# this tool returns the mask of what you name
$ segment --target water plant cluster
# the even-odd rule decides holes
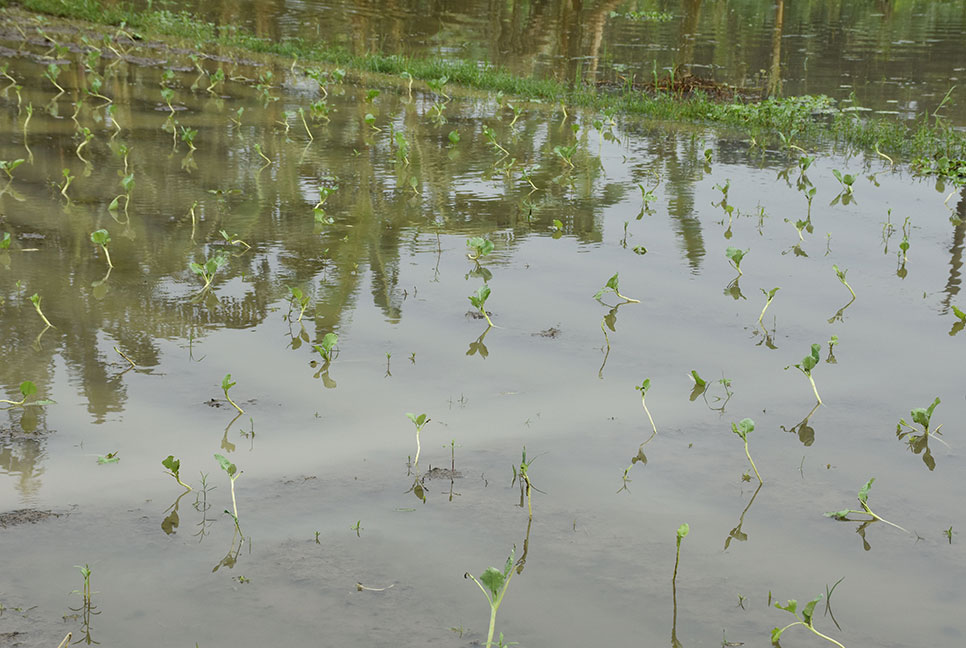
[[[620,142],[619,128],[607,105],[592,113],[578,113],[573,109],[581,104],[577,95],[553,95],[563,102],[551,108],[505,96],[492,96],[478,103],[484,108],[472,108],[483,115],[470,120],[456,110],[451,85],[457,77],[443,74],[426,79],[414,64],[400,73],[396,83],[373,87],[339,67],[318,67],[309,56],[258,66],[243,65],[195,55],[186,66],[163,66],[157,75],[153,133],[171,153],[173,177],[206,178],[206,196],[185,201],[176,215],[178,232],[190,243],[183,256],[165,260],[162,266],[176,297],[163,303],[170,309],[184,309],[186,321],[197,327],[180,339],[186,339],[188,358],[199,363],[205,359],[193,356],[194,330],[202,331],[219,317],[232,324],[231,316],[253,306],[235,295],[237,284],[249,280],[259,283],[264,312],[284,321],[286,346],[315,372],[313,378],[320,379],[320,419],[337,385],[330,372],[362,357],[372,350],[362,349],[330,303],[338,298],[339,281],[360,272],[358,261],[338,263],[339,255],[355,244],[354,222],[347,217],[353,197],[343,198],[352,191],[357,179],[336,178],[332,169],[298,176],[303,201],[290,218],[299,220],[306,251],[317,263],[311,272],[280,272],[270,281],[264,279],[267,265],[285,266],[286,254],[269,255],[276,242],[258,237],[259,228],[241,218],[229,219],[238,188],[210,184],[195,159],[222,140],[220,133],[230,133],[232,153],[244,161],[238,167],[257,192],[262,191],[288,168],[300,166],[301,159],[288,153],[297,143],[303,154],[332,141],[331,124],[338,111],[353,111],[343,123],[357,136],[356,156],[373,155],[392,182],[392,194],[414,209],[430,211],[426,205],[440,205],[432,184],[437,159],[475,155],[473,164],[483,167],[485,179],[506,186],[506,194],[515,196],[513,208],[520,225],[552,245],[565,245],[587,232],[565,205],[590,200],[588,188],[601,173],[603,142]],[[128,158],[142,143],[135,137],[122,109],[120,62],[132,57],[137,40],[131,30],[140,26],[123,25],[96,42],[85,35],[65,37],[46,31],[52,49],[42,77],[45,90],[26,93],[27,79],[15,70],[6,70],[12,80],[2,96],[17,125],[15,145],[24,147],[22,156],[3,163],[7,178],[1,196],[33,195],[38,185],[44,186],[68,219],[83,220],[83,232],[68,240],[78,257],[97,267],[97,280],[90,285],[91,305],[103,299],[109,288],[119,296],[132,294],[122,281],[137,274],[140,262],[129,240],[148,229],[141,222],[150,211],[149,202],[159,194],[141,163]],[[244,490],[236,497],[236,480],[249,469],[243,485],[258,478],[247,461],[237,461],[236,444],[240,434],[255,446],[255,415],[267,410],[253,395],[253,387],[240,378],[242,360],[235,365],[217,367],[209,372],[209,408],[225,408],[234,416],[224,430],[218,452],[209,452],[204,465],[188,465],[188,448],[166,447],[153,462],[158,472],[171,476],[182,490],[160,525],[169,536],[177,533],[180,524],[179,501],[191,492],[195,498],[194,508],[202,515],[201,540],[212,523],[206,512],[213,506],[225,512],[223,518],[234,528],[229,552],[214,568],[234,569],[245,545],[252,547]],[[725,542],[725,550],[749,537],[743,529],[744,519],[761,491],[767,493],[772,483],[786,488],[798,475],[759,455],[759,440],[780,430],[765,429],[748,416],[740,419],[725,411],[734,394],[732,380],[722,373],[721,380],[706,380],[699,372],[711,371],[711,366],[694,367],[676,366],[681,385],[669,385],[649,377],[632,386],[639,393],[643,414],[639,422],[647,439],[636,445],[637,451],[625,469],[623,463],[613,466],[615,482],[623,469],[621,493],[631,493],[631,475],[641,475],[632,493],[636,495],[646,478],[647,452],[676,442],[680,431],[665,413],[673,389],[702,409],[698,397],[719,420],[720,435],[730,439],[737,435],[743,446],[719,459],[737,468],[732,485],[740,486],[755,479],[757,486]],[[780,381],[781,368],[798,370],[808,381],[814,405],[804,419],[789,429],[807,448],[816,440],[809,420],[823,407],[832,411],[842,399],[828,396],[822,379],[839,365],[833,352],[840,344],[837,333],[799,346],[783,342],[792,335],[779,335],[777,321],[787,319],[783,305],[815,294],[844,296],[846,288],[851,299],[829,318],[813,313],[801,324],[810,330],[827,324],[829,331],[842,332],[842,325],[863,300],[861,276],[858,296],[846,276],[850,270],[828,260],[821,275],[813,278],[812,294],[787,284],[770,288],[777,280],[757,286],[765,299],[745,314],[750,334],[774,360],[768,363]],[[501,263],[506,257],[504,240],[497,231],[473,231],[459,234],[458,253],[446,248],[456,236],[441,237],[441,221],[431,221],[403,228],[412,233],[412,239],[437,260],[433,280],[439,280],[440,259],[459,257],[466,289],[440,310],[461,315],[470,302],[465,324],[469,336],[475,335],[485,320],[486,328],[465,351],[480,373],[487,372],[490,350],[484,342],[494,328],[497,341],[505,334],[492,322],[495,317],[510,338],[518,314],[511,307],[514,290],[501,281],[509,274]],[[656,291],[633,263],[650,261],[658,247],[648,241],[652,254],[643,244],[628,248],[628,237],[641,239],[652,235],[651,221],[669,205],[669,182],[655,170],[653,179],[636,178],[624,188],[631,195],[642,194],[639,213],[637,199],[625,223],[615,266],[592,277],[582,298],[594,312],[581,335],[590,331],[597,338],[597,316],[602,334],[600,369],[594,361],[590,372],[603,379],[619,317],[654,317],[652,306]],[[729,280],[718,297],[739,308],[746,299],[738,282],[760,277],[755,268],[776,261],[765,257],[764,245],[754,241],[755,222],[760,236],[768,215],[763,208],[747,208],[732,192],[736,187],[719,171],[716,153],[703,145],[693,147],[689,162],[716,182],[713,209],[720,211],[723,242],[708,242],[710,254]],[[818,257],[832,248],[832,232],[815,238],[811,204],[816,197],[831,198],[829,208],[841,211],[856,204],[866,187],[859,172],[843,173],[837,169],[829,174],[838,184],[834,198],[819,192],[806,172],[824,151],[805,152],[804,139],[786,140],[784,179],[802,197],[789,220],[795,232],[781,225],[790,245],[788,259]],[[538,519],[537,533],[548,531],[539,525],[541,512],[539,497],[535,519],[532,494],[540,492],[530,479],[535,457],[532,450],[523,447],[519,463],[513,460],[511,488],[519,484],[520,531],[523,527],[522,510],[527,509],[526,529],[519,553],[515,545],[504,563],[500,554],[499,566],[486,568],[478,577],[467,571],[465,577],[475,583],[487,600],[490,614],[485,639],[479,630],[476,638],[485,646],[510,645],[513,638],[497,634],[497,614],[507,599],[510,581],[525,568],[534,520]],[[9,225],[14,234],[4,231],[0,240],[0,254],[15,255],[9,265],[28,279],[4,295],[11,304],[15,297],[31,316],[31,323],[40,331],[32,346],[38,354],[71,319],[61,305],[51,312],[49,295],[31,291],[39,273],[31,265],[26,228]],[[401,438],[415,434],[415,452],[406,457],[406,484],[419,501],[425,504],[435,476],[426,449],[427,435],[443,426],[443,416],[416,411],[395,413]],[[929,406],[911,408],[909,421],[899,417],[891,443],[904,446],[919,457],[931,472],[937,467],[930,442],[946,443],[933,419],[940,401],[938,396]],[[829,630],[816,628],[816,607],[823,597],[813,599],[800,609],[795,600],[772,606],[769,595],[769,612],[775,614],[773,631],[763,627],[759,633],[777,645],[785,633],[800,625],[823,640],[842,646]],[[832,520],[855,524],[866,551],[870,548],[865,532],[880,522],[913,543],[913,533],[874,512],[869,502],[874,477],[855,476],[859,506],[824,513]],[[66,125],[70,132],[65,145],[67,165],[44,175],[45,167],[35,160],[30,144],[40,147],[36,131],[39,120]],[[672,645],[678,645],[677,598],[679,586],[687,596],[687,583],[678,584],[682,545],[712,533],[702,521],[693,519],[677,528],[672,583]],[[52,379],[40,388],[30,380],[21,380],[18,392],[1,401],[13,411],[34,410],[57,405],[54,401],[35,397],[40,391],[53,391]],[[901,229],[895,281],[904,281],[917,262],[914,245],[918,246],[912,224],[908,219]],[[645,363],[637,343],[616,335],[613,345],[623,364],[629,358]],[[457,477],[455,447],[465,439],[456,430],[450,446],[449,501],[453,501]],[[124,372],[142,370],[143,355],[128,347],[114,349],[126,362]],[[91,568],[85,564],[83,596],[87,610],[84,628],[90,637],[91,594],[89,587]],[[950,305],[947,313],[954,338],[966,320],[958,306]],[[806,400],[807,389],[802,380],[801,389],[790,387],[780,407]],[[744,415],[774,407],[773,402],[759,402],[742,394]],[[255,122],[253,106],[277,118],[269,131]],[[109,196],[99,195],[92,186],[106,175],[115,181]],[[221,490],[209,500],[208,470],[221,474]],[[550,121],[546,115],[553,115],[553,133],[537,145],[533,134]],[[98,464],[118,464],[123,460],[119,449],[98,456]],[[389,298],[381,302],[387,319],[398,318],[399,307]],[[435,138],[418,137],[413,121],[431,125]],[[811,495],[817,498],[846,499],[829,486]],[[214,128],[199,117],[209,111],[225,118]],[[410,109],[396,110],[388,97],[407,97]],[[784,627],[773,607],[794,615],[796,620]],[[842,335],[842,369],[850,367],[846,358],[851,342]],[[250,427],[238,430],[235,425],[240,416],[252,412]],[[393,378],[390,363],[393,353],[385,352],[385,380]],[[355,538],[365,538],[360,518],[353,517]],[[701,483],[693,490],[725,488],[728,484]],[[164,21],[185,27],[181,17],[165,13]],[[93,19],[107,11],[92,3],[87,6]],[[387,589],[359,585],[359,592],[383,592]],[[810,504],[809,515],[821,519],[823,510]],[[42,104],[25,99],[45,93],[47,101]],[[833,523],[826,520],[822,532],[834,535]],[[962,227],[956,212],[949,218],[954,227]],[[828,404],[819,396],[818,383],[822,381]],[[415,287],[406,289],[405,296],[417,299]],[[549,298],[540,308],[554,309],[554,300]],[[662,423],[660,436],[651,408]],[[249,584],[248,577],[238,576],[236,583]],[[887,516],[894,502],[882,503]],[[954,531],[950,525],[946,536],[951,544]],[[298,88],[291,98],[284,95],[291,87]],[[52,314],[53,323],[41,308],[42,303]],[[416,352],[409,351],[411,364],[416,365]],[[161,14],[143,14],[161,22]],[[186,476],[200,473],[200,483]],[[671,531],[664,530],[668,550]],[[624,385],[628,400],[637,400]],[[246,101],[232,102],[233,97],[246,97]],[[86,219],[91,212],[97,213],[97,219]],[[275,139],[292,146],[276,146]],[[488,309],[490,299],[498,312]],[[121,277],[110,278],[115,268]],[[401,421],[404,414],[413,427]],[[399,355],[394,370],[399,375]],[[314,540],[321,545],[319,530]],[[396,229],[392,222],[384,230]],[[500,469],[490,465],[487,472]],[[584,406],[595,409],[592,401]]]

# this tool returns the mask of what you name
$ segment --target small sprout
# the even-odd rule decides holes
[[[430,420],[425,413],[417,415],[412,413],[406,413],[407,418],[411,420],[416,428],[416,433],[417,451],[413,463],[414,466],[418,466],[418,460],[420,452],[420,433],[425,424],[429,422]]]
[[[657,434],[656,426],[650,413],[645,401],[646,393],[652,384],[649,378],[642,381],[641,385],[634,387],[641,393],[642,407],[647,415],[652,427],[653,433],[651,438]]]
[[[117,451],[113,452],[110,452],[105,455],[99,456],[97,458],[97,463],[102,465],[105,464],[110,464],[119,462],[119,457]]]
[[[677,529],[676,536],[676,557],[673,575],[672,578],[672,583],[676,583],[676,577],[678,570],[681,544],[683,540],[689,533],[690,528],[688,523],[684,523]]]
[[[51,327],[55,328],[46,317],[42,311],[40,306],[42,299],[37,293],[35,293],[29,297],[30,300],[39,316],[41,317],[47,327]]]
[[[241,473],[234,463],[230,462],[227,458],[220,454],[215,454],[214,457],[218,462],[220,466],[228,475],[230,479],[231,491],[233,506],[233,516],[236,526],[236,530],[240,531],[238,520],[237,506],[234,487],[235,482]]]
[[[300,288],[293,286],[289,286],[289,290],[291,294],[291,300],[295,305],[299,307],[300,311],[297,321],[301,322],[304,313],[309,303],[309,296],[304,294]]]
[[[166,459],[162,460],[161,464],[167,471],[167,473],[174,477],[178,483],[188,491],[192,491],[192,488],[181,480],[179,472],[180,468],[180,460],[175,458],[173,455],[169,455]]]
[[[761,291],[766,297],[766,302],[759,316],[758,320],[758,324],[762,326],[762,320],[765,312],[777,293],[781,287],[776,287],[769,291],[766,291],[762,288]]]
[[[326,333],[319,345],[313,345],[313,347],[320,355],[325,363],[328,364],[334,357],[334,348],[338,341],[338,335],[332,332]]]
[[[205,284],[202,290],[205,290],[209,288],[217,271],[228,262],[228,255],[224,253],[219,253],[214,256],[206,260],[204,264],[193,263],[189,263],[189,268],[196,274],[202,277],[205,282]]]
[[[453,145],[459,144],[460,140],[460,136],[458,131],[454,129],[449,132],[448,137],[449,142]]]
[[[915,408],[910,411],[912,421],[923,428],[922,433],[916,434],[918,430],[901,418],[896,427],[896,437],[901,440],[907,437],[909,449],[915,454],[923,454],[923,461],[930,470],[934,470],[935,462],[928,444],[931,434],[941,436],[942,423],[930,431],[931,419],[934,410],[940,404],[940,400],[937,396],[933,403],[927,408]],[[942,439],[938,441],[945,443]]]
[[[21,401],[14,401],[6,399],[0,399],[0,403],[4,403],[8,404],[12,407],[37,406],[51,404],[55,404],[55,401],[48,399],[40,399],[27,403],[27,398],[37,393],[37,388],[34,382],[28,380],[21,383],[19,387],[22,397]]]
[[[731,423],[732,431],[743,440],[746,455],[749,460],[760,483],[764,483],[749,452],[748,445],[748,434],[755,430],[755,424],[753,420],[749,418],[745,418],[738,423]]]
[[[944,530],[943,529],[943,534],[947,537],[949,545],[950,544],[952,544],[952,537],[956,532],[953,531],[952,527],[951,525],[948,529]]]
[[[602,288],[594,295],[594,299],[600,300],[603,295],[608,292],[613,292],[618,297],[629,303],[640,303],[640,301],[635,299],[630,298],[623,295],[619,292],[619,273],[615,273],[612,277],[608,279],[603,288]]]
[[[485,284],[479,288],[475,294],[468,296],[473,306],[477,308],[482,315],[484,316],[490,327],[494,326],[485,308],[485,303],[489,296],[490,296],[491,290],[488,285]]]
[[[847,281],[846,278],[846,274],[848,270],[840,270],[837,265],[833,265],[833,269],[836,275],[839,280],[849,291],[854,301],[856,297],[854,291]]]
[[[802,361],[798,364],[792,365],[803,373],[809,380],[813,388],[818,404],[821,405],[822,401],[817,391],[817,388],[811,373],[815,366],[819,363],[820,359],[819,353],[821,349],[820,344],[812,344],[810,354],[804,357]],[[787,370],[789,367],[785,367]]]
[[[105,229],[99,229],[90,234],[90,238],[93,243],[101,247],[105,255],[109,268],[113,268],[113,266],[107,246],[110,243],[111,239],[109,232]]]
[[[728,247],[725,252],[725,255],[729,260],[731,264],[738,272],[739,276],[743,274],[740,268],[741,261],[750,250],[743,250],[733,247]]]
[[[467,242],[467,246],[472,251],[466,254],[470,260],[477,261],[482,257],[486,256],[495,249],[493,242],[488,239],[481,237],[472,237]]]
[[[879,521],[883,522],[908,533],[908,531],[900,526],[882,518],[873,512],[867,503],[870,489],[876,478],[873,477],[858,491],[858,497],[862,510],[845,509],[838,511],[824,513],[825,516],[841,521],[854,521],[849,515],[867,515],[872,519],[864,522],[875,521]]]
[[[785,605],[777,602],[774,604],[776,608],[784,610],[790,613],[798,619],[801,619],[782,628],[775,627],[771,633],[771,643],[775,646],[780,646],[779,642],[782,635],[788,629],[797,625],[802,625],[818,636],[834,644],[840,648],[845,648],[842,644],[818,631],[813,625],[814,610],[819,601],[823,598],[823,594],[809,601],[801,611],[801,618],[797,613],[797,601],[793,599],[787,601]]]
[[[231,398],[228,392],[230,388],[236,385],[236,382],[231,381],[231,373],[226,374],[222,381],[221,386],[228,402],[240,413],[244,413],[244,410],[237,405]]]
[[[503,569],[492,567],[487,568],[482,575],[478,578],[466,572],[463,577],[473,580],[480,588],[491,607],[491,612],[487,640],[483,645],[488,648],[498,645],[504,645],[501,632],[499,644],[495,644],[493,640],[497,612],[502,602],[513,574],[520,570],[514,568],[514,552],[511,552]]]
[[[12,179],[12,172],[19,166],[24,163],[25,160],[21,158],[11,161],[4,160],[0,160],[0,168],[8,177]]]

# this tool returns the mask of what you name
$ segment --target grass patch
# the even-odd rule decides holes
[[[321,41],[287,39],[277,42],[261,38],[234,25],[216,25],[190,13],[161,10],[138,11],[127,5],[104,6],[99,0],[0,0],[0,7],[20,7],[31,12],[123,28],[124,32],[144,38],[174,38],[202,52],[214,46],[295,59],[304,64],[328,64],[359,72],[368,72],[428,82],[446,77],[451,85],[576,107],[661,120],[726,126],[740,129],[760,144],[779,142],[786,146],[802,145],[842,147],[876,153],[888,160],[908,161],[917,172],[950,180],[960,185],[966,183],[966,133],[936,115],[925,115],[915,123],[889,118],[862,115],[857,110],[839,110],[829,97],[811,95],[753,101],[739,97],[724,102],[699,91],[690,94],[646,91],[633,87],[604,88],[582,85],[566,85],[554,80],[515,76],[504,69],[477,62],[408,57],[378,53],[355,55],[340,47],[332,47]]]

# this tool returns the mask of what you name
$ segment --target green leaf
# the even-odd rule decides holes
[[[338,341],[338,335],[332,332],[330,332],[323,336],[321,343],[321,347],[324,349],[325,353],[324,355],[328,356]]]
[[[951,307],[955,316],[961,320],[961,321],[966,322],[966,313],[954,305]]]
[[[227,458],[220,454],[215,454],[214,457],[218,462],[221,468],[226,471],[230,477],[233,477],[237,471],[236,465],[229,461]]]
[[[936,397],[933,403],[927,408],[915,408],[910,412],[914,422],[918,423],[928,430],[930,423],[932,414],[934,410],[940,403],[939,397]]]
[[[858,493],[858,497],[859,501],[865,504],[867,503],[868,495],[875,478],[873,477],[862,487]]]
[[[231,373],[226,374],[222,381],[221,386],[223,390],[226,392],[237,383],[231,381]]]
[[[739,424],[732,423],[732,428],[733,432],[745,441],[747,441],[747,435],[755,429],[755,424],[753,420],[749,418],[745,418],[738,423]]]
[[[477,291],[475,295],[471,295],[468,297],[474,307],[482,311],[483,311],[485,303],[491,292],[491,290],[488,285],[484,284]]]
[[[822,515],[838,520],[847,520],[847,516],[852,512],[849,510],[840,510],[842,511],[827,512]]]
[[[189,263],[189,268],[195,273],[199,275],[204,275],[204,268],[200,264],[192,262],[193,263]]]
[[[23,381],[20,385],[20,390],[22,394],[25,398],[36,393],[37,389],[36,385],[31,381]]]
[[[455,145],[460,141],[460,136],[457,130],[451,130],[448,135],[448,138],[451,143]]]
[[[691,376],[695,383],[699,387],[703,387],[707,384],[706,381],[699,376],[696,370],[691,370]]]
[[[110,243],[111,239],[109,232],[105,229],[99,229],[90,234],[90,238],[93,243],[98,245],[105,246]]]
[[[553,229],[557,230],[558,231],[562,231],[564,227],[562,221],[558,219],[554,219],[552,222]]]
[[[782,605],[776,601],[775,606],[776,608],[784,610],[793,614],[795,614],[797,609],[797,601],[794,599],[792,599],[787,601],[786,605]]]
[[[780,289],[780,287],[776,287],[771,290],[766,292],[764,289],[761,289],[762,293],[765,294],[767,299],[771,300]]]
[[[494,243],[491,241],[482,237],[472,237],[467,242],[467,247],[476,250],[476,258],[488,255],[494,248]]]
[[[106,455],[102,456],[98,456],[97,460],[98,464],[108,464],[115,463],[119,462],[119,457],[117,456],[117,452],[111,452]]]
[[[843,177],[840,171],[836,169],[835,168],[832,172],[834,177],[841,182],[843,182]]]
[[[175,459],[173,455],[169,455],[166,459],[162,460],[162,465],[174,474],[178,475],[180,467],[180,460]]]
[[[679,544],[681,540],[687,536],[689,532],[689,523],[683,523],[677,530],[677,540]]]
[[[492,593],[493,597],[498,596],[500,590],[504,585],[506,578],[503,572],[494,567],[489,567],[484,572],[479,579],[483,584],[489,588]]]
[[[422,427],[426,423],[427,419],[427,414],[423,413],[418,416],[412,413],[406,413],[406,416],[418,427]]]
[[[821,346],[817,344],[812,344],[810,355],[804,357],[801,364],[802,370],[807,374],[819,363]]]
[[[810,627],[812,624],[812,618],[815,606],[821,600],[823,595],[820,595],[808,602],[802,610],[802,616],[806,624]]]
[[[648,379],[644,379],[641,385],[634,388],[641,391],[643,397],[646,393],[650,387],[651,382],[649,378]]]
[[[126,193],[130,193],[133,189],[135,185],[134,174],[130,173],[121,180],[121,185]]]
[[[749,250],[742,250],[738,248],[732,247],[728,247],[725,252],[726,257],[732,261],[736,267],[740,267],[741,262],[743,258]]]
[[[11,234],[8,232],[4,232],[2,237],[0,237],[0,249],[9,249],[11,242]]]
[[[618,280],[619,273],[616,273],[606,282],[605,287],[614,291],[619,291]]]
[[[783,633],[783,629],[776,627],[771,631],[771,643],[778,647],[780,638]]]

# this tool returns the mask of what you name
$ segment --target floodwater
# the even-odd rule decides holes
[[[966,69],[966,0],[927,1],[864,0],[825,2],[663,0],[630,2],[611,0],[440,1],[429,3],[419,0],[303,0],[191,0],[168,5],[171,9],[188,8],[221,25],[245,25],[261,37],[320,39],[358,54],[381,52],[486,62],[507,68],[517,74],[553,77],[565,82],[603,83],[651,82],[655,71],[662,77],[672,69],[776,95],[825,94],[847,106],[857,106],[910,119],[934,112],[952,89],[940,115],[966,126],[966,101],[962,101]]]
[[[464,576],[526,556],[500,607],[496,630],[520,646],[627,645],[717,646],[726,641],[767,647],[772,629],[795,621],[772,603],[835,592],[815,608],[814,626],[847,646],[955,645],[963,641],[963,423],[965,416],[961,280],[966,199],[953,187],[916,179],[884,160],[815,151],[777,150],[761,150],[740,134],[627,120],[593,127],[598,116],[533,104],[502,105],[493,98],[370,79],[321,77],[325,90],[300,67],[211,58],[191,59],[150,46],[93,57],[74,51],[80,35],[46,27],[63,50],[56,87],[45,74],[50,43],[7,38],[4,62],[16,84],[0,90],[0,161],[24,160],[0,186],[0,235],[11,233],[9,249],[0,250],[0,391],[19,402],[21,381],[35,382],[38,398],[57,402],[0,411],[0,604],[0,645],[55,646],[64,636],[99,645],[478,645],[486,640],[489,607],[478,587]],[[867,504],[890,524],[834,521],[822,513],[860,507],[855,493],[874,476]],[[939,396],[928,437],[896,436],[897,421]],[[748,447],[765,484],[760,488],[731,423],[755,420]],[[532,486],[532,524],[515,477],[525,450]],[[812,373],[822,404],[797,368],[814,342],[821,348]],[[477,264],[466,256],[473,236],[487,237],[495,248]],[[467,299],[486,284],[492,329]],[[785,634],[785,646],[822,643],[797,625]],[[80,92],[99,78],[115,109]],[[689,523],[673,592],[676,529]],[[189,267],[218,257],[210,287]],[[339,336],[328,364],[314,349],[330,332]],[[213,455],[235,463],[236,530],[231,482]],[[187,495],[160,463],[177,456]],[[626,303],[612,293],[593,298],[616,272]],[[112,268],[90,234],[106,228]],[[426,414],[416,466],[417,432],[406,413]],[[747,251],[737,272],[725,255],[729,246]],[[301,323],[289,288],[309,296]],[[89,565],[91,597],[85,602],[79,566]],[[654,436],[636,387],[645,380]],[[220,386],[231,374],[230,398],[246,411],[238,415]],[[780,287],[759,325],[765,292]],[[709,382],[706,393],[695,392],[692,370]],[[850,195],[835,176],[854,175]],[[35,293],[51,329],[29,301]],[[846,272],[853,299],[832,266]]]

